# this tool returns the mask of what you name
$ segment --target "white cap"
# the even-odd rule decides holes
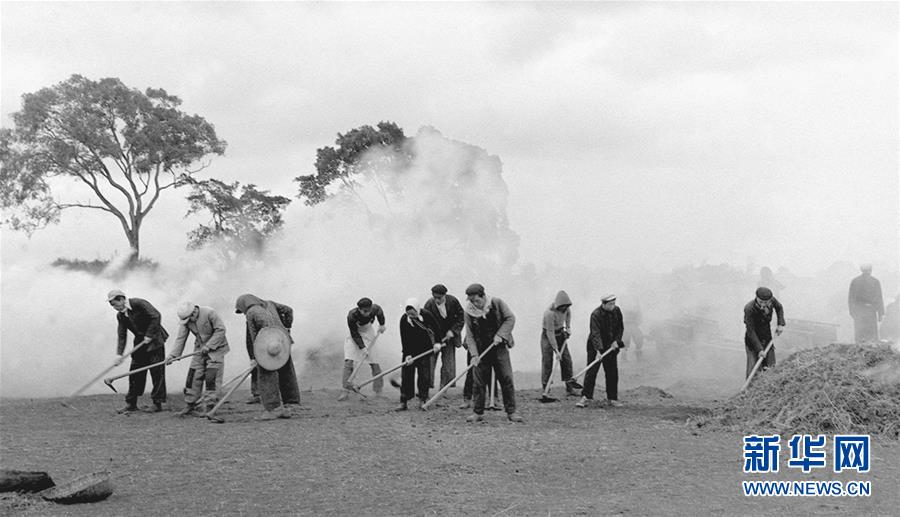
[[[197,306],[191,302],[182,302],[178,307],[176,312],[177,316],[181,321],[184,324],[193,313],[194,309]]]
[[[124,292],[118,289],[110,290],[107,296],[107,301],[111,301],[119,296],[124,297],[126,296]]]
[[[605,296],[600,300],[604,303],[605,303],[616,300],[616,295],[611,293]]]

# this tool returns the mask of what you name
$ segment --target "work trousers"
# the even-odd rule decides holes
[[[409,366],[404,365],[401,369],[401,402],[405,402],[414,398],[415,394],[415,388],[418,388],[418,397],[422,402],[427,401],[429,394],[429,390],[431,383],[431,362],[430,357],[426,356],[415,361]]]
[[[854,324],[854,337],[856,343],[874,342],[879,340],[877,319],[877,315],[874,311],[857,313],[853,316]]]
[[[292,359],[289,357],[285,365],[275,371],[266,370],[259,366],[255,368],[257,372],[259,393],[261,401],[265,410],[270,411],[279,407],[283,404],[300,404],[299,386]]]
[[[252,397],[258,397],[260,396],[258,375],[257,368],[254,368],[251,372],[250,376],[251,382],[250,387]],[[246,347],[247,349],[248,355],[251,360],[254,360],[254,356],[253,347],[252,343],[247,343]]]
[[[200,403],[215,404],[221,395],[224,371],[224,360],[213,360],[206,353],[194,357],[188,371],[185,390],[185,402],[191,405]],[[204,384],[206,389],[204,394]]]
[[[746,357],[747,357],[745,379],[749,377],[751,372],[759,358],[759,354],[762,353],[756,351],[749,346],[745,345]],[[776,363],[775,352],[775,347],[773,344],[760,368],[774,367]]]
[[[474,385],[473,376],[473,369],[468,370],[464,381],[463,394],[463,398],[466,400],[471,400],[473,397],[473,383]],[[472,358],[471,354],[467,350],[467,368],[471,362]]]
[[[553,367],[553,362],[557,359],[553,347],[549,342],[542,342],[541,346],[542,358],[542,365],[541,384],[544,389],[550,377]],[[567,346],[562,354],[561,366],[560,370],[561,380],[565,382],[571,380],[573,373],[573,363]]]
[[[596,378],[599,372],[601,363],[604,371],[607,400],[617,400],[618,371],[617,362],[617,356],[620,350],[615,350],[603,358],[601,362],[587,370],[583,384],[582,395],[588,399],[593,399],[593,395],[596,382]],[[598,352],[590,343],[587,347],[587,360],[588,365],[596,359]]]
[[[505,411],[509,414],[516,412],[516,405],[512,369],[508,348],[502,344],[498,344],[480,360],[479,364],[470,370],[473,375],[474,413],[483,414],[485,407],[486,392],[491,382],[491,374],[493,370],[500,385]]]
[[[439,353],[441,365],[440,374],[440,388],[442,388],[452,381],[456,375],[456,368],[455,364],[456,348],[452,340],[444,346]],[[430,386],[434,388],[434,381],[436,378],[436,367],[438,360],[438,354],[432,354],[429,358],[431,374]]]
[[[342,386],[346,389],[352,389],[353,385],[350,381],[350,377],[354,369],[355,360],[345,359],[344,362],[344,366],[342,374]],[[381,393],[383,386],[383,377],[373,381],[373,390],[376,394]],[[373,377],[381,373],[381,369],[379,363],[370,363],[371,371]]]
[[[147,372],[149,371],[152,383],[151,400],[155,403],[163,404],[166,400],[165,367],[165,363],[153,368],[129,375],[129,388],[124,400],[128,406],[136,406],[138,397],[144,394]],[[163,346],[150,351],[139,349],[131,355],[130,371],[140,368],[165,360],[165,350]]]

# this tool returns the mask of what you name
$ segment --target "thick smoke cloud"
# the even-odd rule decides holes
[[[613,270],[587,256],[582,265],[562,263],[555,257],[565,241],[549,242],[539,264],[522,263],[518,257],[519,234],[529,228],[511,228],[506,216],[508,192],[500,159],[483,149],[447,138],[431,128],[422,128],[403,151],[414,158],[399,171],[389,166],[403,161],[372,157],[369,162],[390,164],[370,171],[353,194],[341,193],[312,209],[295,201],[285,215],[286,227],[259,255],[228,264],[215,249],[153,257],[161,263],[156,270],[121,273],[114,267],[100,277],[47,266],[52,257],[35,257],[3,265],[0,390],[4,397],[66,396],[112,363],[116,334],[115,314],[105,301],[106,291],[121,287],[129,296],[149,299],[162,313],[172,347],[177,328],[175,308],[184,299],[216,308],[224,318],[232,351],[226,358],[226,379],[236,374],[247,365],[243,316],[233,313],[235,297],[247,292],[294,307],[294,358],[303,389],[338,388],[346,314],[360,297],[368,296],[384,307],[389,331],[378,341],[376,356],[385,367],[400,362],[398,323],[406,298],[428,299],[430,286],[443,282],[460,299],[467,284],[480,281],[491,295],[505,299],[517,317],[512,364],[518,372],[537,372],[540,362],[539,342],[541,317],[559,289],[565,289],[573,299],[573,335],[569,343],[577,371],[584,365],[589,315],[606,293],[617,293],[622,310],[641,309],[644,334],[663,337],[645,345],[649,362],[623,364],[623,385],[648,384],[687,395],[724,396],[743,379],[742,309],[755,290],[760,265],[691,265],[665,273],[648,271],[639,263],[626,270]],[[847,282],[857,273],[855,264],[840,263],[812,277],[801,277],[772,265],[785,287],[780,295],[789,317],[839,324],[839,339],[848,340],[852,331],[845,304]],[[707,332],[697,332],[692,353],[668,343],[665,329],[685,320],[705,322]],[[601,238],[602,225],[565,213],[547,224],[582,225],[582,239]],[[897,274],[890,264],[876,264],[876,276],[880,276],[889,300],[897,290]],[[167,369],[169,393],[179,394],[187,368],[186,360]],[[517,376],[517,387],[537,387],[536,375]],[[99,381],[86,393],[107,393],[107,388]],[[457,364],[465,364],[464,350],[457,351]],[[124,378],[116,383],[121,393],[128,387]]]

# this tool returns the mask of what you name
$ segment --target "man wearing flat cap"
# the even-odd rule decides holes
[[[170,362],[180,356],[184,350],[187,339],[191,333],[195,336],[193,352],[199,353],[193,357],[188,371],[185,390],[186,407],[178,415],[183,416],[189,415],[199,406],[207,411],[215,405],[220,395],[224,370],[224,356],[229,350],[224,322],[214,309],[189,302],[184,302],[178,308],[179,327],[175,343],[167,357]],[[204,383],[207,390],[204,394]]]
[[[464,323],[464,312],[458,299],[452,295],[448,294],[447,288],[440,283],[431,288],[432,297],[426,301],[423,309],[432,315],[437,325],[435,339],[446,343],[439,354],[431,355],[431,387],[434,388],[434,381],[437,362],[439,357],[441,362],[440,377],[440,388],[444,387],[456,377],[455,357],[457,348],[461,347],[461,336]]]
[[[151,303],[141,298],[127,298],[124,292],[117,289],[109,292],[107,298],[110,305],[117,311],[118,333],[116,365],[121,364],[124,360],[123,356],[127,338],[127,332],[131,331],[134,336],[133,352],[131,356],[130,370],[138,369],[151,364],[164,362],[165,358],[164,345],[169,333],[161,326],[161,315]],[[152,406],[148,408],[150,412],[162,412],[162,404],[166,401],[165,364],[149,369],[153,387],[151,393]],[[126,406],[116,411],[121,414],[137,411],[137,399],[144,393],[147,370],[129,375],[129,388],[125,398]]]
[[[293,321],[292,307],[269,300],[263,300],[251,294],[244,294],[237,298],[235,306],[235,313],[246,315],[247,347],[252,360],[256,360],[257,389],[264,411],[256,420],[273,420],[277,418],[291,418],[289,408],[299,406],[300,398],[298,382],[290,352],[289,344],[294,342],[290,337],[290,327]],[[257,358],[254,345],[261,330],[270,327],[277,329],[287,335],[287,346],[286,362],[276,361],[277,367],[269,368],[263,358]]]
[[[504,406],[508,419],[513,422],[520,422],[524,419],[516,413],[516,404],[512,368],[508,349],[515,345],[512,333],[515,323],[515,316],[505,302],[499,298],[487,296],[482,284],[472,284],[466,289],[467,301],[465,308],[466,346],[471,357],[472,369],[474,381],[474,414],[467,418],[468,422],[482,422],[485,407],[486,389],[491,381],[491,373],[493,370],[500,385]],[[485,353],[484,357],[479,359],[480,354]]]
[[[601,305],[594,310],[590,317],[590,331],[587,342],[587,360],[588,364],[594,361],[598,355],[612,349],[613,351],[606,355],[600,363],[586,370],[581,399],[575,406],[580,407],[586,407],[587,403],[592,400],[597,376],[601,363],[604,371],[607,402],[613,406],[621,406],[617,396],[618,376],[617,357],[619,349],[624,348],[623,336],[624,332],[624,323],[621,310],[616,305],[616,296],[610,293],[601,299]]]
[[[871,275],[872,269],[872,264],[862,264],[860,268],[861,274],[852,280],[849,288],[848,297],[849,312],[854,322],[854,335],[856,343],[879,341],[878,324],[883,318],[885,310],[880,281]]]
[[[773,311],[777,317],[776,336],[781,335],[785,325],[783,306],[774,296],[771,290],[766,287],[760,287],[756,290],[755,298],[746,304],[744,308],[745,340],[745,347],[747,358],[745,378],[749,376],[759,358],[772,339],[771,323]],[[775,347],[772,346],[766,356],[762,365],[763,369],[775,366]]]

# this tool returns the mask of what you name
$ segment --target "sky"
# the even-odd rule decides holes
[[[900,253],[900,193],[898,170],[898,3],[781,2],[378,3],[226,2],[3,2],[0,6],[0,125],[10,128],[23,94],[59,83],[75,73],[94,79],[117,77],[133,88],[161,87],[183,99],[182,110],[203,116],[229,144],[224,156],[213,157],[201,176],[252,184],[292,198],[297,192],[295,176],[314,173],[315,149],[332,144],[337,133],[384,120],[396,121],[410,136],[429,125],[451,139],[478,146],[502,160],[510,228],[520,236],[519,264],[640,269],[663,272],[686,265],[729,263],[740,268],[765,265],[811,276],[837,262],[875,262],[877,272],[897,276]],[[124,255],[128,243],[114,222],[97,214],[69,211],[59,224],[28,237],[1,227],[4,316],[10,322],[14,290],[47,271],[40,267],[58,256],[89,259]],[[197,221],[183,218],[188,206],[181,193],[169,194],[147,219],[143,236],[144,255],[166,263],[182,261],[187,233]],[[87,281],[58,279],[55,296],[77,304],[77,289],[106,290]],[[296,200],[286,214],[286,225],[294,229],[310,212]],[[2,326],[6,356],[12,326]]]

